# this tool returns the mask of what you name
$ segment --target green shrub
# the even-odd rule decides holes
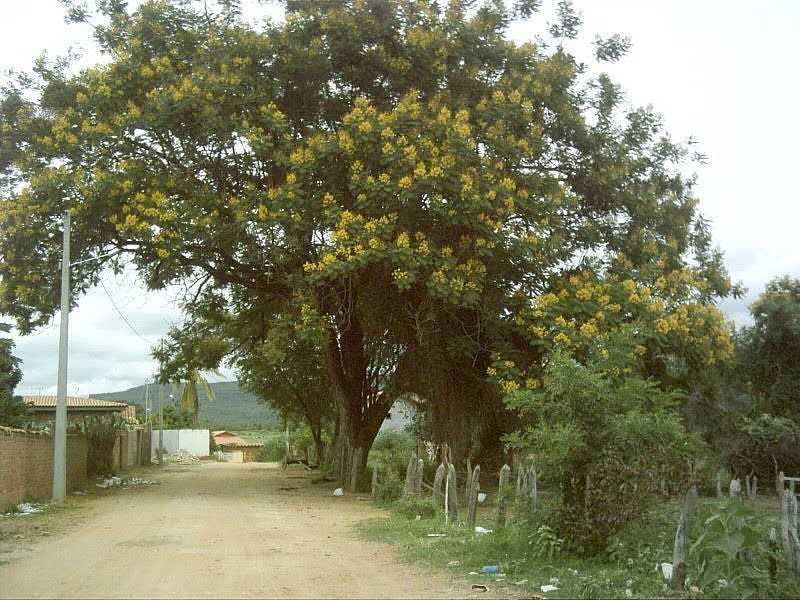
[[[113,463],[113,452],[117,431],[124,429],[125,423],[118,417],[88,417],[85,421],[85,426],[81,426],[87,438],[87,473],[88,477],[103,476],[114,474]]]
[[[416,442],[412,434],[402,431],[388,431],[379,433],[370,451],[369,463],[378,466],[379,474],[388,470],[405,474],[410,456],[416,449]]]
[[[700,445],[697,438],[686,433],[674,408],[678,395],[661,389],[656,383],[638,376],[630,368],[627,376],[617,364],[605,364],[601,355],[584,365],[564,350],[558,349],[549,356],[545,377],[548,383],[541,389],[524,389],[509,394],[505,400],[509,407],[517,410],[529,424],[525,430],[508,436],[507,440],[514,446],[537,456],[537,461],[555,482],[561,493],[557,514],[548,523],[570,548],[580,554],[594,555],[604,550],[609,538],[619,533],[630,523],[639,519],[659,495],[661,478],[679,483],[686,477],[685,468],[688,457],[696,458]],[[618,339],[605,339],[601,349],[613,357],[632,342],[622,337]],[[633,349],[624,356],[634,356]]]
[[[403,483],[394,470],[385,470],[379,471],[379,475],[375,490],[375,498],[380,502],[387,503],[399,499],[402,493]]]
[[[256,462],[279,462],[283,460],[285,455],[285,441],[281,436],[265,437],[262,447],[258,451],[256,455]]]
[[[409,519],[413,519],[420,515],[423,518],[430,518],[436,515],[437,511],[433,504],[429,498],[411,497],[406,497],[399,500],[394,507],[397,513]]]
[[[172,404],[168,404],[162,407],[163,425],[163,429],[190,429],[196,427],[195,417],[192,412],[177,405]],[[158,424],[160,417],[157,417],[156,423]]]
[[[561,553],[564,546],[564,539],[557,536],[553,529],[546,525],[541,525],[529,535],[530,552],[531,556],[542,559],[553,559]]]

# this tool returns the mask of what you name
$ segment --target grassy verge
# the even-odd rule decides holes
[[[387,506],[393,512],[390,518],[368,520],[356,524],[356,532],[364,539],[389,543],[396,546],[402,559],[448,570],[468,578],[473,583],[482,583],[491,587],[496,582],[518,591],[520,596],[529,598],[532,594],[550,598],[626,598],[689,597],[689,593],[677,593],[669,589],[657,567],[660,562],[671,562],[673,541],[678,517],[678,505],[672,501],[666,501],[653,508],[641,522],[631,524],[620,536],[611,539],[606,553],[592,558],[583,558],[556,551],[550,556],[536,533],[538,525],[535,521],[513,522],[503,530],[481,535],[470,531],[462,524],[446,525],[441,514],[418,519],[408,518],[408,509],[401,503]],[[780,568],[778,584],[759,594],[775,597],[797,597],[798,586]],[[703,598],[742,597],[747,594],[737,589],[720,587],[716,582],[703,590]],[[494,528],[492,507],[485,507],[479,512],[478,525],[490,529]],[[765,527],[776,526],[777,514],[764,506]],[[484,565],[500,565],[501,575],[479,574]],[[559,590],[544,593],[540,590],[543,585],[555,585]],[[705,509],[712,510],[717,505],[716,501],[705,500]],[[445,533],[445,537],[428,536]]]

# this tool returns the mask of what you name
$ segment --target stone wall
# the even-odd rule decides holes
[[[0,426],[0,511],[28,499],[46,499],[51,497],[52,491],[53,459],[53,439],[49,434],[27,432]],[[69,435],[67,441],[67,486],[70,491],[86,486],[87,449],[87,440],[81,435]]]

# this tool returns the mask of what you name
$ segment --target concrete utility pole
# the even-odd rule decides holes
[[[145,421],[148,422],[150,421],[151,411],[151,404],[149,392],[149,380],[145,380]]]
[[[61,304],[57,392],[56,415],[54,437],[54,463],[52,496],[54,502],[60,502],[64,500],[66,495],[66,449],[67,405],[66,401],[67,387],[68,335],[68,328],[70,301],[70,211],[65,211],[64,216],[63,249],[61,271]]]
[[[158,406],[159,414],[159,449],[158,453],[159,457],[159,465],[162,466],[163,464],[163,456],[164,452],[163,447],[163,397],[164,393],[162,385],[159,385],[159,408]]]

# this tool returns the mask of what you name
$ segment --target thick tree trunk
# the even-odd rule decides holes
[[[325,452],[324,443],[321,438],[321,434],[320,436],[314,435],[314,445],[315,461],[316,465],[322,465],[325,458]]]
[[[310,409],[306,406],[304,410],[304,418],[311,433],[314,449],[314,460],[317,465],[322,465],[324,458],[324,444],[322,438],[322,427],[321,416]],[[302,403],[302,399],[298,400]]]
[[[349,330],[337,337],[332,330],[327,355],[327,365],[337,409],[337,430],[331,462],[333,474],[348,487],[361,486],[359,474],[365,472],[369,451],[392,403],[388,396],[378,393],[367,384],[367,370],[368,366],[363,345],[363,336],[357,326],[351,322]]]

